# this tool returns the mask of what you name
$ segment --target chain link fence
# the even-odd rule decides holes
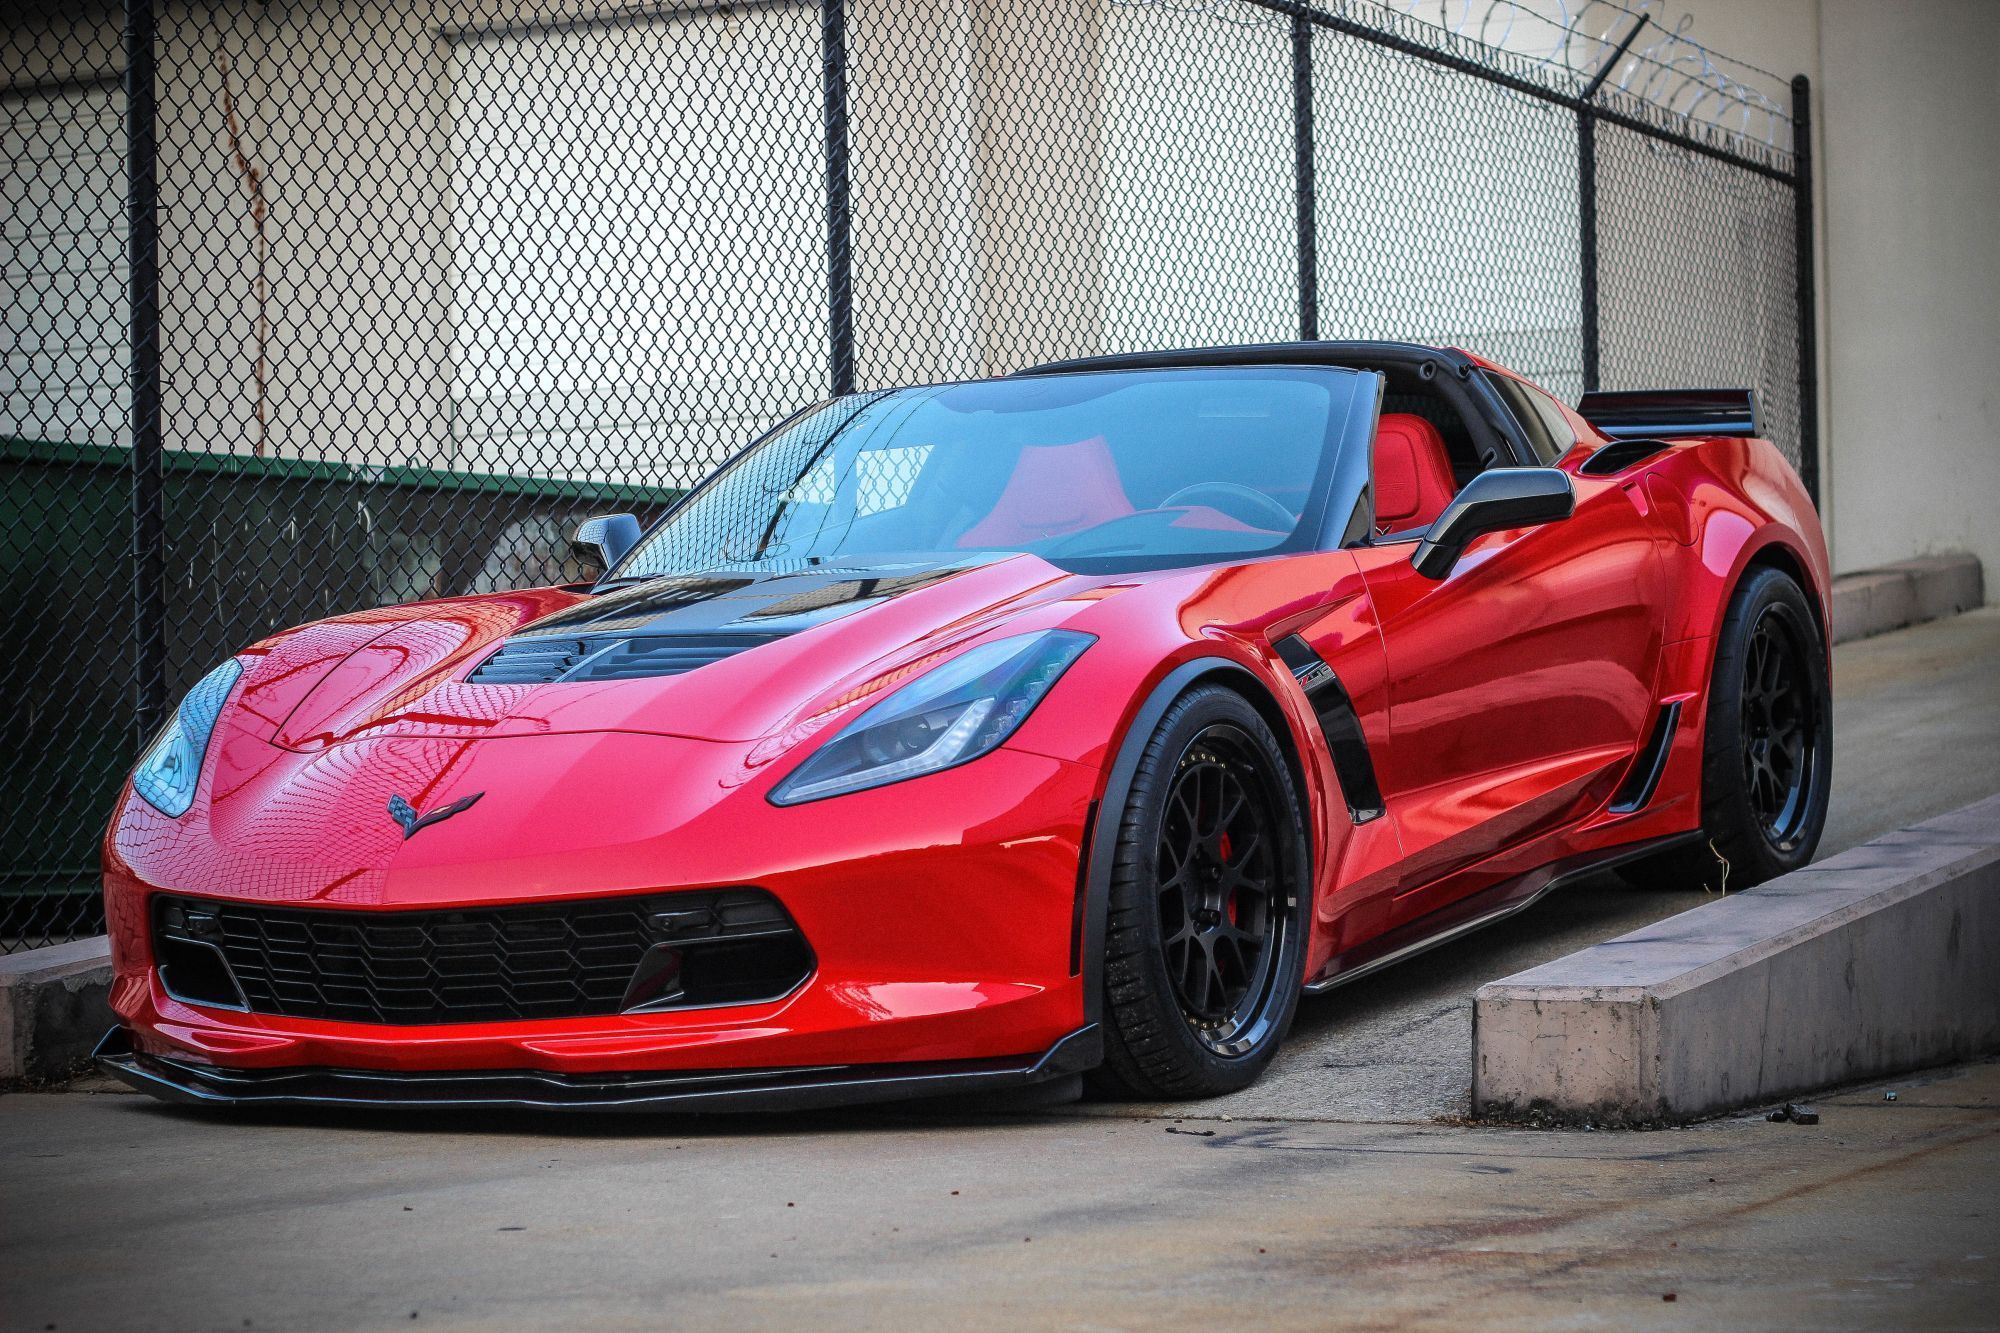
[[[0,1],[0,148],[6,179],[0,441],[7,606],[0,628],[5,765],[0,950],[98,930],[97,843],[124,772],[173,699],[226,654],[283,626],[387,602],[581,578],[566,533],[586,513],[627,508],[647,518],[758,431],[829,393],[1006,372],[1052,358],[1155,347],[1320,337],[1438,340],[1492,355],[1572,399],[1588,385],[1755,384],[1773,436],[1811,480],[1815,459],[1803,80],[1760,136],[1671,104],[1629,14],[1554,57],[1479,42],[1363,0],[837,0],[625,6],[554,0],[250,0],[213,4]]]

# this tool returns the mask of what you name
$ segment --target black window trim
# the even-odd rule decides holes
[[[1510,433],[1520,466],[1552,466],[1576,444],[1576,436],[1553,397],[1526,381],[1499,371],[1486,369],[1477,377],[1493,400],[1500,413],[1500,420],[1513,429]],[[1546,417],[1534,407],[1537,393],[1547,401],[1562,425],[1560,434],[1553,432]],[[1522,410],[1517,410],[1511,398],[1514,393],[1521,394],[1533,421],[1522,421]],[[1552,451],[1546,459],[1534,443],[1537,437],[1545,437]],[[1562,443],[1566,435],[1569,443]]]

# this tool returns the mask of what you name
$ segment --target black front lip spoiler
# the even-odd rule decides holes
[[[138,1051],[125,1028],[111,1028],[92,1056],[99,1069],[136,1089],[176,1104],[207,1106],[279,1106],[697,1112],[788,1111],[1014,1089],[1088,1071],[1102,1060],[1102,1032],[1092,1023],[1064,1037],[1038,1056],[952,1062],[590,1074],[567,1074],[534,1070],[412,1072],[312,1067],[245,1069],[192,1062]]]

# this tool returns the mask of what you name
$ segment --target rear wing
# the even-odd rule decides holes
[[[1753,389],[1662,389],[1657,390],[1585,392],[1577,407],[1578,413],[1604,434],[1616,438],[1698,436],[1757,436],[1760,432]]]

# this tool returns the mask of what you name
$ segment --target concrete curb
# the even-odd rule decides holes
[[[1965,552],[1923,558],[1835,578],[1832,590],[1832,638],[1836,644],[1870,636],[1971,610],[1984,604],[1983,573],[1978,557]]]
[[[1684,1120],[1845,1082],[1963,1060],[2000,1046],[2000,795],[1846,851],[1816,865],[1481,988],[1475,1000],[1473,1105],[1477,1114],[1503,1116],[1533,1111],[1616,1122]]]
[[[107,937],[98,936],[0,957],[0,1080],[50,1076],[85,1058],[114,1021],[107,1002],[112,971]]]

